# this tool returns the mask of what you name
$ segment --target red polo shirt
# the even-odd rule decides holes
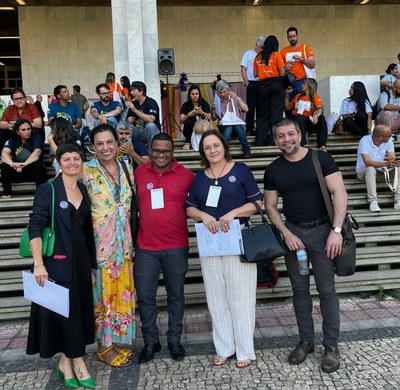
[[[4,112],[1,121],[8,122],[12,121],[16,121],[20,119],[25,119],[32,123],[33,119],[40,118],[41,118],[41,116],[37,108],[34,104],[26,103],[26,104],[23,109],[22,114],[23,115],[20,115],[17,108],[13,105],[8,106]]]
[[[151,161],[136,168],[134,173],[138,196],[140,213],[139,222],[139,229],[137,242],[140,248],[153,251],[184,247],[188,245],[188,234],[186,210],[184,207],[185,201],[188,195],[194,176],[193,172],[184,167],[174,159],[171,168],[167,171],[161,174],[154,169]],[[156,209],[151,209],[151,189],[163,188],[164,208]]]

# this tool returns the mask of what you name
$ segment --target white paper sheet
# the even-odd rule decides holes
[[[234,113],[230,111],[226,111],[226,112],[223,117],[219,123],[222,125],[244,125],[247,123],[245,122],[234,114]]]
[[[40,305],[65,317],[69,318],[69,289],[63,287],[55,283],[48,280],[45,283],[43,287],[39,286],[33,274],[29,272],[24,271],[22,272],[24,293],[24,298]]]
[[[229,231],[226,233],[219,231],[217,233],[213,234],[205,227],[203,223],[196,223],[195,227],[197,238],[197,243],[200,257],[231,255],[243,254],[243,246],[240,226],[239,221],[235,219],[231,222]]]

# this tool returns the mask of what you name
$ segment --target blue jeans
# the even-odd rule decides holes
[[[326,241],[331,229],[329,222],[313,228],[304,229],[287,222],[286,225],[289,230],[302,240],[305,246],[309,260],[312,264],[314,277],[320,301],[320,307],[323,320],[322,326],[324,346],[336,346],[338,342],[340,323],[339,302],[335,288],[335,283],[334,264],[333,260],[327,257],[325,249]],[[300,275],[295,251],[288,251],[285,257],[286,266],[292,286],[293,294],[293,303],[298,326],[300,339],[304,341],[314,342],[314,327],[312,315],[313,304],[310,293],[310,275]]]
[[[241,145],[243,152],[245,153],[250,151],[250,146],[247,140],[245,130],[243,126],[244,125],[224,125],[226,126],[218,125],[219,129],[221,133],[225,140],[229,143],[231,137],[233,132],[234,131]]]
[[[167,342],[175,342],[179,341],[183,330],[184,301],[184,289],[185,277],[188,266],[188,247],[177,248],[155,251],[146,250],[142,249],[137,246],[134,262],[134,276],[139,308],[140,319],[142,323],[142,331],[144,343],[149,344],[153,344],[157,342],[159,338],[159,330],[156,323],[157,317],[157,303],[156,298],[158,286],[158,281],[161,270],[162,271],[167,294],[168,325],[167,338]]]
[[[116,129],[118,122],[116,118],[114,117],[107,117],[107,124]],[[94,127],[98,126],[100,124],[98,120],[94,120]]]
[[[132,140],[139,140],[150,146],[152,138],[157,134],[161,132],[160,131],[157,126],[154,123],[150,122],[145,125],[145,127],[139,127],[141,128],[133,127],[132,130]]]

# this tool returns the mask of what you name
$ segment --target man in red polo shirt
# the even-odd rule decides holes
[[[42,126],[42,118],[36,106],[32,104],[27,103],[25,92],[20,88],[14,88],[11,93],[11,98],[14,104],[7,107],[0,121],[0,151],[1,151],[5,143],[11,135],[11,131],[15,122],[20,119],[24,119],[28,120],[38,133]]]
[[[185,351],[180,342],[181,335],[183,330],[184,298],[184,285],[188,264],[188,237],[187,220],[184,204],[192,182],[194,178],[194,174],[174,160],[174,144],[172,139],[168,134],[160,133],[153,137],[150,147],[150,161],[135,169],[135,179],[140,209],[139,227],[134,264],[134,275],[144,342],[144,347],[138,358],[139,363],[149,362],[161,348],[159,340],[159,330],[156,323],[157,315],[157,305],[156,298],[159,275],[162,270],[167,293],[168,321],[167,341],[171,356],[174,360],[179,361],[185,357]]]

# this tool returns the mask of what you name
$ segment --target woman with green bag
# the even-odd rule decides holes
[[[41,358],[49,358],[57,354],[62,353],[56,367],[57,378],[63,379],[65,387],[72,388],[82,387],[95,389],[95,383],[88,371],[83,358],[86,346],[95,342],[94,331],[93,300],[91,281],[91,268],[97,268],[90,201],[86,188],[78,179],[82,171],[83,161],[81,147],[74,143],[60,144],[55,155],[62,172],[51,184],[43,184],[37,189],[29,223],[29,235],[32,254],[34,262],[33,273],[39,286],[43,286],[50,277],[58,284],[69,289],[70,310],[68,319],[32,302],[27,349],[27,354],[39,353]],[[54,219],[55,240],[53,254],[49,256],[42,256],[42,230],[51,223],[52,215]],[[52,185],[54,189],[54,209],[52,205]]]

